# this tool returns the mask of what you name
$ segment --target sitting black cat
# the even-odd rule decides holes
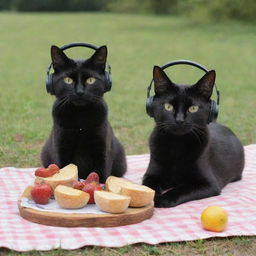
[[[207,72],[194,86],[180,85],[174,84],[160,67],[155,66],[153,72],[153,76],[155,87],[155,94],[153,104],[153,114],[156,125],[150,137],[150,160],[148,168],[143,178],[143,184],[144,184],[156,190],[155,203],[155,207],[172,207],[188,201],[219,195],[222,189],[227,183],[239,180],[241,179],[244,163],[244,153],[243,148],[239,140],[229,128],[215,122],[207,124],[210,106],[210,99],[215,81],[215,70]]]
[[[107,56],[107,50],[106,46],[99,47],[92,56],[86,60],[75,60],[68,58],[62,50],[56,46],[52,46],[51,51],[52,63],[54,70],[52,77],[53,88],[56,96],[52,111],[53,121],[53,127],[49,138],[46,142],[42,150],[41,156],[42,162],[45,167],[52,163],[55,163],[62,167],[70,163],[74,163],[78,166],[79,178],[86,178],[90,172],[95,171],[99,174],[101,183],[110,175],[123,176],[126,170],[126,162],[124,150],[114,134],[107,118],[107,106],[103,98],[103,96],[106,91],[106,81],[105,68]]]

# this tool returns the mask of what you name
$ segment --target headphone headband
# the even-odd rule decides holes
[[[62,46],[62,47],[59,48],[62,50],[64,50],[75,47],[85,47],[90,48],[96,50],[100,47],[87,43],[77,42],[73,42],[75,43],[70,43]]]
[[[162,71],[163,70],[169,67],[176,65],[184,64],[186,65],[190,65],[198,68],[206,72],[210,71],[204,67],[200,64],[196,62],[188,60],[174,60],[176,61],[169,62],[161,66]],[[215,83],[214,86],[216,91],[217,97],[217,105],[219,105],[220,97],[220,93]],[[149,86],[148,85],[147,92],[147,98],[151,97],[150,96],[150,93],[152,85],[154,80],[152,79]]]

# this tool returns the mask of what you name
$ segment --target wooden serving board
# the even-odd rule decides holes
[[[21,199],[25,197],[31,199],[30,193],[32,186],[26,187],[18,201],[18,206],[20,214],[24,219],[40,224],[53,226],[70,227],[108,227],[121,226],[126,225],[135,224],[152,217],[154,210],[154,202],[144,207],[137,208],[133,208],[129,207],[124,213],[116,214],[112,214],[108,213],[104,214],[90,213],[64,213],[49,211],[43,211],[21,206]]]
[[[71,214],[41,211],[21,206],[21,200],[19,200],[18,204],[20,215],[25,219],[35,223],[53,226],[72,227],[109,227],[120,226],[138,223],[144,220],[152,217],[154,209],[153,203],[147,206],[139,208],[128,208],[124,213],[118,214],[91,214],[71,213]]]

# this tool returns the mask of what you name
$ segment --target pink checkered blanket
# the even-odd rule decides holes
[[[256,144],[245,147],[246,164],[242,181],[235,182],[228,185],[223,189],[222,194],[218,196],[186,203],[173,208],[165,209],[155,209],[153,217],[140,223],[131,225],[109,228],[69,228],[46,226],[33,223],[26,220],[20,217],[17,205],[17,201],[22,192],[27,185],[32,183],[34,179],[34,168],[22,169],[8,167],[0,169],[0,247],[5,247],[17,251],[40,250],[49,250],[57,248],[61,248],[69,250],[91,245],[97,246],[114,247],[119,247],[131,244],[139,243],[156,244],[166,242],[195,240],[213,237],[242,236],[247,236],[256,235]],[[227,228],[224,232],[218,233],[206,231],[201,227],[200,220],[200,216],[203,209],[211,205],[219,205],[227,210],[229,217],[229,223]],[[141,182],[142,176],[146,170],[149,159],[149,155],[135,155],[127,157],[128,165],[128,171],[126,177],[136,182]]]

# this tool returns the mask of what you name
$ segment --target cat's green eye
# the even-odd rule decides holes
[[[96,79],[93,77],[89,77],[86,81],[87,84],[91,85],[95,83]]]
[[[199,107],[200,106],[194,105],[193,105],[189,107],[188,110],[190,113],[194,113],[198,111]]]
[[[169,104],[170,103],[165,103],[164,106],[165,110],[170,111],[174,110],[173,109],[173,105]]]
[[[73,79],[69,77],[65,77],[64,80],[65,83],[70,85],[71,84],[73,83]]]

